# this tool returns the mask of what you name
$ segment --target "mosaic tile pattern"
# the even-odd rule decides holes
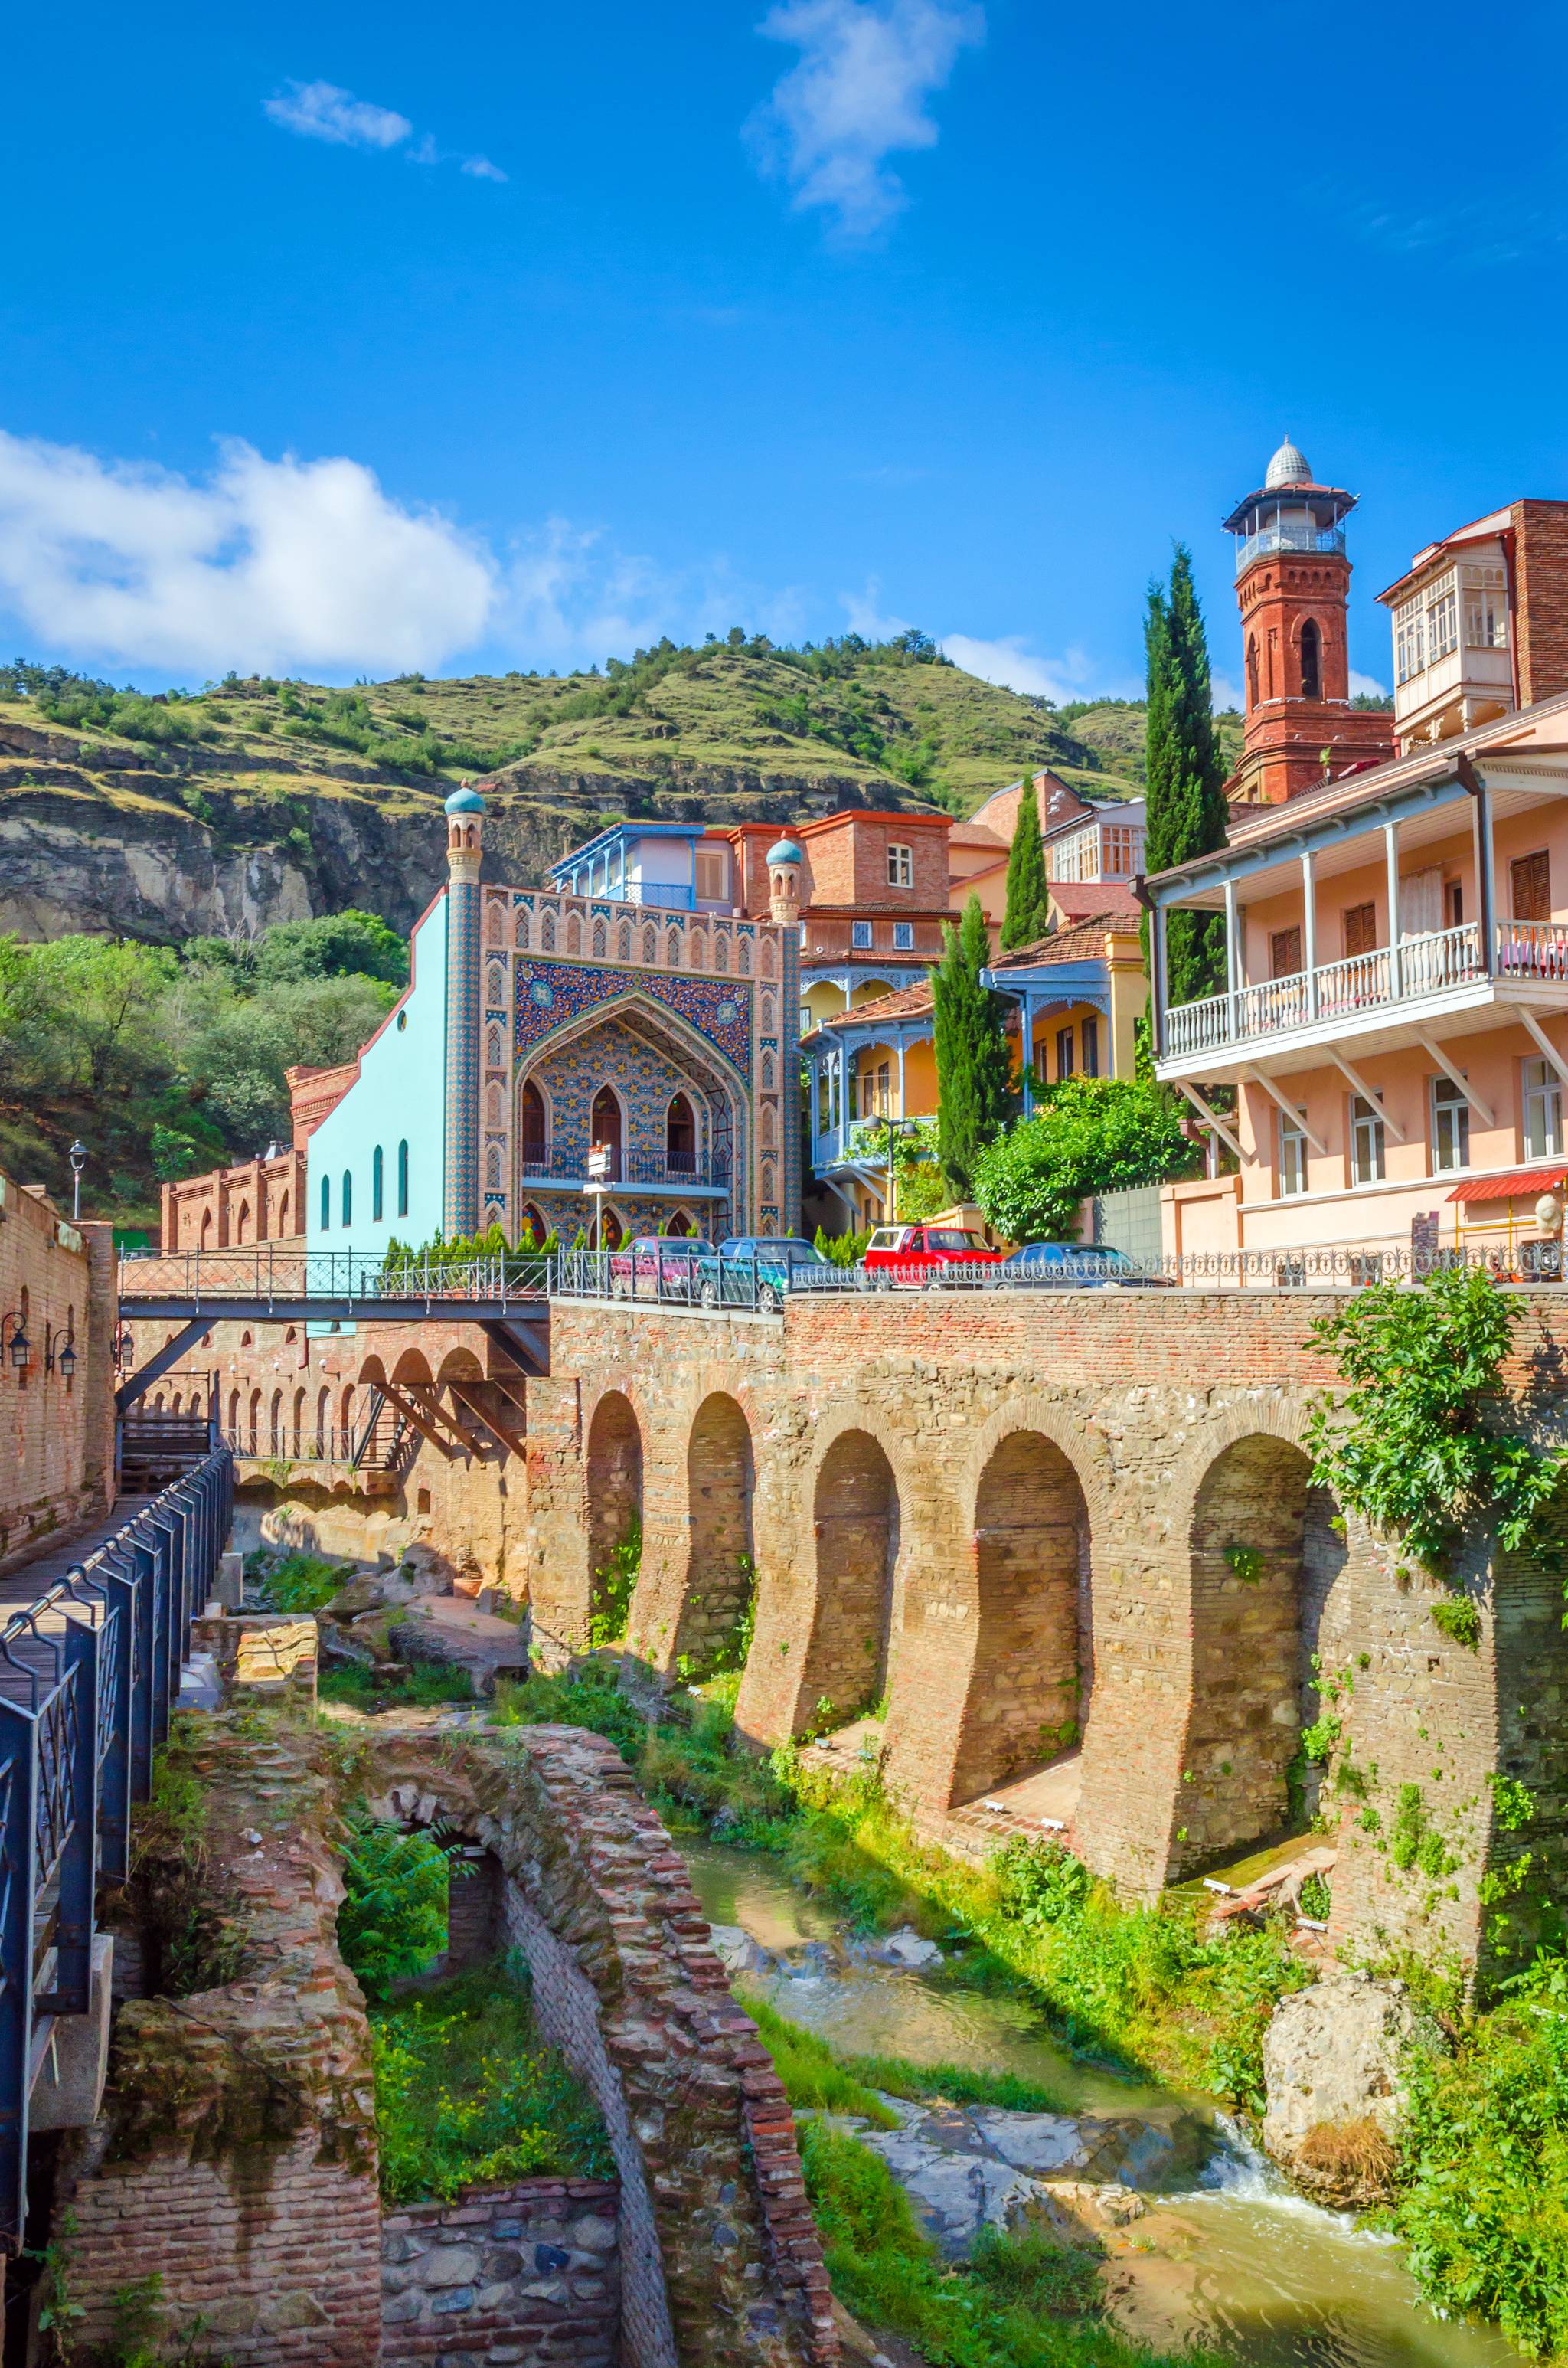
[[[744,1079],[751,1077],[752,985],[746,980],[704,979],[597,964],[576,964],[528,958],[517,962],[515,1044],[517,1054],[527,1056],[557,1028],[617,997],[638,993],[676,1013],[729,1060]]]

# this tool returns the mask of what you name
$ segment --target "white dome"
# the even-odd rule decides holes
[[[1266,474],[1265,486],[1267,491],[1312,482],[1311,468],[1302,453],[1287,436],[1269,461]]]

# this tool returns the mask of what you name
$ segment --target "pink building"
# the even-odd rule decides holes
[[[1181,1252],[1339,1246],[1369,1250],[1483,1245],[1516,1273],[1555,1273],[1562,1220],[1549,1200],[1568,1178],[1563,1121],[1568,1065],[1568,691],[1478,728],[1234,819],[1226,848],[1156,876],[1144,885],[1153,916],[1156,1074],[1186,1093],[1235,1160],[1235,1172],[1166,1190],[1166,1248]],[[1223,993],[1172,1008],[1164,985],[1167,916],[1180,909],[1224,915],[1230,976]],[[1233,1116],[1214,1108],[1219,1087],[1233,1088]]]

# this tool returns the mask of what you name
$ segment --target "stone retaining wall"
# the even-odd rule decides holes
[[[381,2368],[423,2368],[423,2364],[460,2359],[464,2368],[615,2368],[619,2356],[619,2278],[616,2187],[598,2181],[531,2179],[502,2188],[471,2192],[457,2204],[415,2203],[385,2213],[381,2227]]]

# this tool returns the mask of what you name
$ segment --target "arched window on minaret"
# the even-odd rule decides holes
[[[1259,695],[1259,677],[1257,642],[1255,634],[1249,636],[1246,651],[1247,702],[1249,712],[1258,704]]]
[[[1321,635],[1316,622],[1309,617],[1302,624],[1301,633],[1301,695],[1304,699],[1316,700],[1322,698]]]

